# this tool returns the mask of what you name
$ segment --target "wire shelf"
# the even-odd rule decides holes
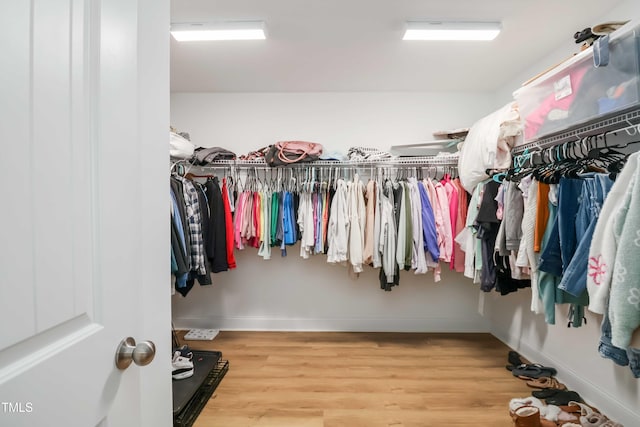
[[[379,167],[383,168],[390,167],[425,167],[442,165],[447,166],[457,166],[458,162],[458,154],[453,155],[439,156],[394,157],[382,159],[349,160],[341,161],[319,160],[308,162],[301,162],[283,166],[268,166],[264,159],[244,160],[224,160],[214,161],[204,165],[194,165],[184,161],[184,165],[192,169],[195,168],[210,169],[231,168],[231,167],[240,169],[245,168],[283,169],[300,168],[325,167],[345,168],[354,167]]]
[[[514,148],[511,152],[515,155],[520,154],[526,150],[537,149],[542,149],[562,144],[566,142],[579,140],[585,137],[623,130],[635,129],[635,132],[627,132],[626,135],[619,132],[617,136],[625,138],[627,140],[631,137],[638,138],[637,134],[640,133],[639,125],[640,127],[640,108],[637,108],[609,118],[604,118],[573,129],[567,130],[561,133],[540,139]],[[629,141],[622,141],[623,143]]]

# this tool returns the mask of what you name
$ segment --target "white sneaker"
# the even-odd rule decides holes
[[[193,356],[193,354],[191,350],[187,345],[184,345],[177,349],[176,348],[176,352],[178,351],[180,352],[180,356],[185,357],[191,360]]]
[[[188,357],[182,356],[180,350],[174,352],[174,355],[172,361],[172,375],[173,379],[178,380],[188,378],[192,376],[194,372],[194,366],[192,360],[191,361],[192,355],[190,352]]]

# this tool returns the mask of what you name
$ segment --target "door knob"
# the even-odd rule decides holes
[[[154,358],[156,350],[155,345],[152,341],[144,341],[137,344],[132,337],[127,337],[121,341],[116,352],[115,362],[118,369],[123,370],[129,367],[132,362],[139,366],[144,366],[150,363]]]

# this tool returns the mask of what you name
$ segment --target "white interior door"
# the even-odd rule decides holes
[[[171,420],[169,257],[167,172],[168,82],[168,0],[1,0],[0,5],[0,187],[0,426],[170,426]],[[113,359],[119,342],[127,336],[157,343],[156,359],[148,366],[117,370]]]

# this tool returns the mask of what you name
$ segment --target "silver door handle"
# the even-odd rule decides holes
[[[137,344],[132,336],[123,339],[117,349],[115,359],[116,367],[121,370],[128,368],[132,362],[139,366],[144,366],[149,364],[154,358],[156,350],[155,344],[151,341],[144,341]]]

